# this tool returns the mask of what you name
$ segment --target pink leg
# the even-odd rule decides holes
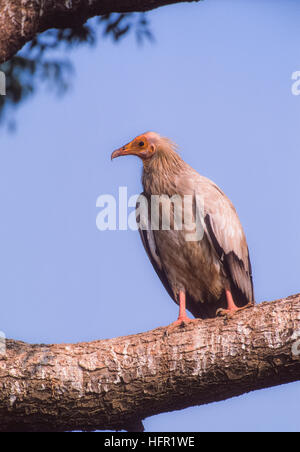
[[[216,314],[222,316],[230,317],[234,315],[237,311],[243,310],[253,306],[253,305],[254,304],[250,303],[245,306],[241,307],[237,307],[234,301],[232,294],[230,290],[226,288],[225,291],[227,303],[227,309],[225,309],[221,308],[217,310]]]
[[[233,312],[237,311],[239,309],[235,304],[230,290],[227,289],[225,290],[227,302],[227,307],[228,311]]]
[[[179,312],[178,321],[183,321],[190,320],[187,315],[186,312],[186,297],[185,292],[181,291],[179,293]]]
[[[184,291],[179,291],[179,315],[177,320],[170,325],[171,327],[176,326],[187,323],[188,322],[194,321],[196,319],[191,319],[187,316],[186,311],[186,296]]]

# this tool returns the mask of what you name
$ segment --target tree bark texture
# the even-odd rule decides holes
[[[294,381],[300,380],[300,294],[280,300],[261,304],[237,313],[230,319],[219,318],[206,320],[196,320],[183,326],[173,327],[161,327],[151,331],[126,337],[75,344],[45,345],[32,345],[13,340],[6,340],[6,351],[0,355],[0,431],[56,431],[104,429],[138,431],[142,430],[142,420],[151,415],[222,400],[251,391]]]
[[[200,1],[198,0],[0,0],[0,63],[7,61],[27,42],[33,39],[36,34],[51,28],[64,28],[73,27],[84,22],[88,19],[97,15],[102,15],[115,12],[139,12],[151,10],[158,7],[170,4],[185,2]]]

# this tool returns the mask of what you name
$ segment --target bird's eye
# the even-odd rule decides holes
[[[140,141],[139,144],[140,147],[144,146],[144,142],[142,141]]]

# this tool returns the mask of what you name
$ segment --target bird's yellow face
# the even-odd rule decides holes
[[[155,152],[156,147],[153,141],[147,134],[143,134],[138,136],[133,140],[127,144],[116,150],[111,154],[111,159],[121,156],[128,155],[135,155],[139,157],[144,160],[150,158]]]

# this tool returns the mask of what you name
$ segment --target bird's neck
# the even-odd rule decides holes
[[[143,170],[142,181],[145,193],[150,195],[155,194],[161,195],[162,194],[172,195],[176,192],[175,179],[184,169],[185,163],[175,151],[171,150],[167,152],[158,150],[151,159],[145,159],[143,162]]]

